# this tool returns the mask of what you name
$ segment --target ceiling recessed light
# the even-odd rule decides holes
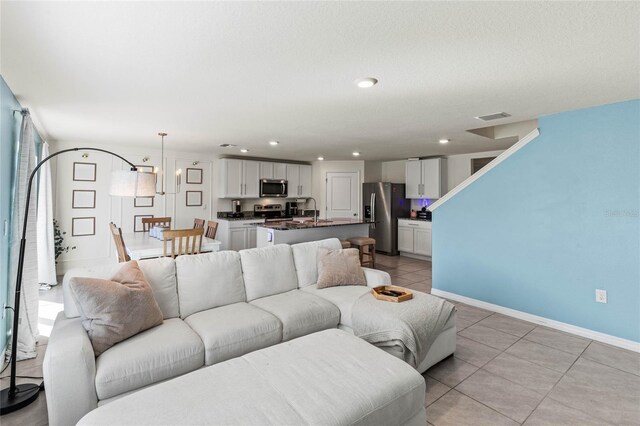
[[[447,139],[441,139],[440,138],[439,143],[444,144],[448,143],[451,140]]]
[[[378,80],[374,78],[370,77],[369,78],[365,78],[359,79],[355,81],[356,85],[361,88],[368,88],[372,87],[379,82],[378,81]]]
[[[237,145],[232,144],[225,143],[221,144],[218,146],[225,148],[231,147],[235,147]]]
[[[353,152],[353,154],[351,155],[356,156],[360,156],[360,152]]]
[[[324,157],[320,156],[318,157],[317,158],[318,161],[323,161],[324,159]]]
[[[250,150],[246,149],[242,148],[244,149],[240,149],[240,152],[245,153],[250,152],[248,151]]]
[[[279,141],[274,140],[270,140],[272,141],[269,141],[269,144],[273,146],[275,146],[279,144]]]

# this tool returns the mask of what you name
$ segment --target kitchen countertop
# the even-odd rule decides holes
[[[414,221],[427,222],[431,222],[431,220],[425,219],[412,218],[406,217],[399,217],[398,220],[409,220]]]
[[[373,223],[372,221],[354,220],[329,220],[319,219],[318,223],[314,223],[312,219],[304,222],[296,221],[279,222],[264,224],[259,224],[258,226],[270,229],[283,231],[288,230],[310,229],[321,228],[325,228],[338,226],[355,225],[368,224]]]

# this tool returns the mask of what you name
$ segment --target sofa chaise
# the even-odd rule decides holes
[[[89,338],[82,325],[68,282],[74,276],[109,278],[121,267],[116,264],[69,271],[63,280],[64,310],[57,317],[50,337],[43,367],[50,425],[75,424],[87,413],[99,406],[149,386],[261,349],[326,329],[337,328],[352,333],[351,309],[356,300],[375,286],[391,284],[390,276],[386,272],[363,268],[368,286],[348,286],[316,289],[318,247],[341,248],[339,240],[329,239],[314,242],[245,250],[238,252],[229,251],[190,256],[144,260],[137,262],[150,284],[164,318],[163,323],[123,341],[110,348],[96,358]],[[420,373],[455,351],[455,315],[452,316],[417,369]],[[384,349],[397,356],[392,349]]]

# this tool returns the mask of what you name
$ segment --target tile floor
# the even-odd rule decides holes
[[[433,426],[462,425],[640,425],[640,354],[627,351],[453,301],[456,305],[458,333],[456,353],[427,371],[424,375],[427,386],[425,398],[428,424]],[[378,268],[391,273],[394,284],[425,292],[431,292],[431,263],[402,257],[378,256]],[[35,403],[23,410],[1,417],[2,425],[47,425],[46,400],[42,393]],[[48,340],[44,336],[39,343],[37,359],[19,362],[19,374],[40,377],[43,354]],[[61,292],[57,289],[43,296],[47,302],[60,303]],[[8,379],[0,378],[1,387],[7,386]],[[1,375],[7,377],[8,370]]]

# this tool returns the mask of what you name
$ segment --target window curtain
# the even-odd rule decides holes
[[[53,201],[50,162],[46,162],[40,168],[38,174],[39,179],[38,190],[37,225],[38,283],[44,286],[49,286],[57,284],[55,261],[54,241],[53,218]],[[49,156],[49,144],[44,141],[41,146],[41,153],[40,158],[44,159]]]
[[[18,339],[18,347],[16,353],[16,360],[22,360],[36,357],[36,341],[38,334],[38,310],[39,292],[37,248],[36,191],[33,187],[31,195],[26,237],[26,245],[20,306],[20,313]],[[15,294],[17,266],[19,255],[20,240],[22,233],[27,190],[29,176],[35,167],[36,159],[36,150],[34,138],[34,127],[28,110],[23,110],[18,150],[12,222],[11,249],[10,255],[11,261],[11,273],[10,278],[12,286],[9,295],[9,301],[13,306]],[[7,356],[14,351],[10,341]]]

